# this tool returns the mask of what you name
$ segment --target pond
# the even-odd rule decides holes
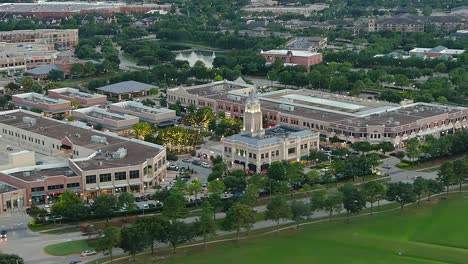
[[[177,52],[176,55],[176,59],[179,60],[183,60],[188,61],[190,66],[192,67],[198,61],[202,61],[205,65],[207,68],[211,68],[213,63],[214,59],[216,56],[215,52],[211,51],[191,50],[189,51],[185,51]]]

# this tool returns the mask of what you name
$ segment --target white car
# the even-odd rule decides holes
[[[82,252],[81,255],[83,257],[95,255],[97,254],[97,252],[93,250],[86,250]]]
[[[327,166],[327,168],[323,168],[322,167],[321,172],[328,172],[330,170]]]
[[[201,166],[205,168],[209,168],[212,166],[206,162],[202,162],[201,165]]]
[[[143,209],[149,209],[149,205],[148,204],[144,204],[140,207]]]

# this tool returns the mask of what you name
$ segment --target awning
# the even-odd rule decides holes
[[[141,182],[133,182],[129,184],[131,185],[129,186],[138,186],[142,184]]]
[[[112,189],[115,187],[112,185],[108,186],[99,186],[99,187],[101,190],[106,189]]]
[[[34,192],[33,194],[32,192],[32,197],[45,196],[45,192]]]
[[[130,185],[127,184],[114,184],[114,187],[118,188],[122,187],[126,187]]]
[[[49,192],[48,194],[52,195],[61,194],[65,191],[62,190],[60,191]]]
[[[99,187],[94,187],[90,188],[85,188],[86,191],[95,191],[99,190]]]

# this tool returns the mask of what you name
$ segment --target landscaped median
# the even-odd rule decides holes
[[[53,244],[45,247],[44,249],[47,254],[55,256],[63,256],[75,254],[79,254],[84,251],[87,250],[95,250],[96,245],[97,241],[96,239],[81,239],[83,240],[78,240],[63,242],[64,243]]]

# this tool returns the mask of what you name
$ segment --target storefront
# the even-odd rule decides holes
[[[18,189],[12,186],[7,185],[2,183],[0,183],[0,214],[5,212],[18,210],[22,210],[26,207],[25,200],[25,194],[24,189]]]

